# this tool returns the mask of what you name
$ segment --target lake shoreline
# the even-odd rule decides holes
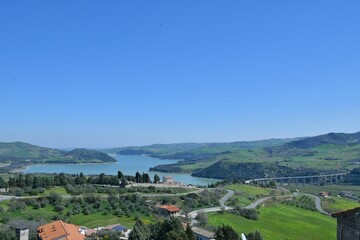
[[[125,175],[133,176],[137,172],[147,172],[152,178],[155,174],[161,177],[168,175],[173,176],[174,181],[196,185],[207,185],[221,180],[217,179],[193,177],[188,173],[162,172],[154,171],[150,171],[151,167],[161,164],[173,164],[179,160],[175,160],[154,158],[149,156],[133,155],[117,155],[116,158],[117,162],[111,163],[91,163],[69,164],[48,163],[40,164],[34,164],[28,165],[24,168],[20,168],[17,172],[30,173],[57,173],[78,174],[81,172],[86,175],[88,175],[104,173],[108,175],[117,175],[117,171],[121,171]]]

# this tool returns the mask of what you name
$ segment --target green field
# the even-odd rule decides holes
[[[109,225],[114,224],[121,224],[127,227],[131,228],[135,224],[135,220],[136,216],[135,213],[128,217],[126,216],[122,216],[120,217],[109,214],[105,215],[102,213],[95,212],[88,215],[80,214],[67,217],[66,222],[70,222],[77,225],[89,227],[91,228],[96,227]],[[4,217],[8,217],[12,219],[17,218],[28,220],[38,220],[43,219],[50,223],[55,215],[59,215],[59,213],[55,211],[53,206],[49,205],[43,208],[35,209],[31,206],[27,206],[24,211],[6,212],[2,213],[0,219]],[[140,217],[145,223],[149,223],[155,221],[155,218],[152,216],[141,215]],[[8,207],[7,205],[9,200],[0,202],[0,207],[6,210]],[[65,207],[64,212],[68,212],[70,209],[69,207]]]
[[[320,214],[320,213],[293,207],[282,204],[278,204],[265,207],[259,209],[260,214],[258,221],[251,220],[235,215],[227,213],[222,214],[220,213],[208,213],[208,224],[215,227],[223,224],[232,226],[238,234],[253,232],[257,230],[261,233],[265,240],[305,240],[310,239],[323,240],[336,239],[336,220],[333,218]]]
[[[308,185],[304,185],[298,184],[300,185],[289,185],[285,188],[292,189],[297,189],[301,192],[311,193],[316,195],[317,194],[324,191],[329,192],[334,196],[335,196],[342,192],[343,191],[352,191],[355,196],[360,197],[360,186],[348,185],[326,185],[322,186]]]
[[[104,215],[100,213],[93,213],[95,214],[85,215],[81,214],[69,217],[69,221],[72,223],[81,226],[85,226],[89,228],[93,228],[101,226],[105,226],[113,224],[120,224],[129,228],[133,227],[135,223],[135,217],[118,217],[110,214],[108,215]],[[155,221],[155,217],[143,217],[142,215],[141,220],[147,224],[149,224]]]
[[[305,154],[305,150],[301,149],[295,149],[299,152],[295,154],[293,149],[289,149],[281,150],[281,152],[270,155],[263,149],[244,149],[225,147],[215,149],[219,152],[230,151],[230,153],[212,157],[209,159],[197,161],[196,163],[187,164],[179,166],[185,171],[193,171],[200,168],[204,168],[221,160],[225,160],[228,162],[240,162],[244,163],[255,162],[276,162],[281,165],[296,168],[312,168],[320,170],[326,170],[347,171],[359,166],[351,161],[360,157],[360,145],[349,146],[333,145],[328,144],[312,148],[306,149],[306,151],[310,151],[314,153],[310,155]],[[201,151],[210,150],[208,149],[197,149],[191,151],[196,154]]]
[[[40,195],[47,196],[45,195],[50,195],[52,193],[57,193],[64,196],[65,195],[71,195],[69,194],[68,194],[65,188],[65,187],[56,186],[51,188],[44,190],[46,191],[42,194]]]
[[[277,190],[273,189],[254,186],[241,184],[231,184],[233,185],[228,185],[224,187],[235,191],[235,194],[225,203],[232,206],[239,206],[243,207],[248,205],[257,199],[269,196],[280,195],[282,194],[282,191]]]
[[[322,199],[322,205],[325,210],[329,212],[337,212],[346,210],[351,209],[356,207],[360,207],[360,203],[357,201],[351,199],[345,198],[336,197],[332,197],[330,198],[326,198]]]

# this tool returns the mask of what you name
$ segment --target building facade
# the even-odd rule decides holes
[[[337,219],[337,240],[360,240],[360,207],[332,214],[332,216],[336,217]]]

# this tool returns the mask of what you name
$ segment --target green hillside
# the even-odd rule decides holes
[[[244,148],[235,147],[231,144],[218,146],[208,146],[184,152],[177,153],[177,159],[183,159],[183,161],[175,164],[155,166],[152,170],[171,172],[189,172],[196,176],[226,179],[244,179],[262,177],[268,176],[268,164],[271,163],[272,168],[271,172],[272,176],[284,176],[284,172],[281,167],[287,167],[294,170],[292,174],[302,175],[317,174],[335,172],[347,172],[354,168],[358,167],[360,162],[360,148],[359,133],[349,134],[337,133],[328,134],[286,142],[281,145],[269,146],[248,149]],[[251,169],[253,163],[264,165],[260,168],[256,167],[257,171]],[[186,157],[180,158],[181,155]]]
[[[12,142],[8,143],[0,143],[0,173],[6,173],[18,168],[21,168],[27,165],[33,164],[44,163],[99,163],[114,162],[117,160],[104,153],[92,150],[82,149],[76,149],[68,152],[63,150],[54,149],[32,145],[27,143],[19,142]]]
[[[0,158],[3,159],[9,158],[10,159],[40,159],[53,158],[62,157],[62,156],[65,152],[60,150],[42,147],[37,146],[22,142],[17,142],[3,143],[4,142],[0,143]]]
[[[67,159],[73,159],[77,161],[84,162],[105,162],[103,163],[110,162],[115,162],[116,160],[108,155],[104,153],[93,150],[83,149],[85,148],[78,148],[80,149],[75,149],[63,155]]]
[[[221,155],[234,151],[246,149],[252,149],[268,147],[279,146],[292,141],[301,139],[303,138],[296,138],[292,139],[272,139],[253,141],[243,141],[224,143],[191,143],[169,144],[157,144],[146,146],[135,147],[117,148],[102,150],[103,152],[110,153],[116,153],[126,155],[138,155],[145,154],[154,157],[159,158],[176,159],[190,161],[194,161],[216,156],[220,154]]]

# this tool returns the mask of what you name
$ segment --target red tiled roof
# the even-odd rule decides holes
[[[177,206],[173,205],[162,205],[160,206],[159,207],[159,208],[164,209],[170,212],[179,212],[180,210]]]
[[[56,239],[60,237],[62,237],[67,240],[81,240],[85,239],[85,236],[84,236],[78,232],[79,227],[72,224],[63,223],[60,219],[59,221],[55,221],[48,224],[43,225],[37,228],[38,232],[38,235],[41,240],[49,240]]]

